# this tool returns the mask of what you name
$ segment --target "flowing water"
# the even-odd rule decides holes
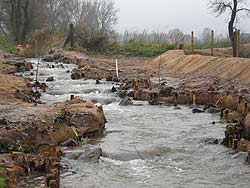
[[[190,108],[184,106],[181,110],[176,110],[172,107],[166,106],[151,106],[144,102],[134,102],[141,105],[129,106],[118,106],[120,99],[109,91],[113,84],[103,81],[102,84],[96,85],[94,80],[78,80],[74,81],[70,79],[70,73],[66,73],[67,70],[71,70],[76,67],[73,65],[64,65],[64,69],[59,66],[53,69],[49,68],[47,64],[43,64],[40,68],[39,73],[39,81],[45,81],[50,75],[55,78],[55,82],[47,82],[49,88],[47,92],[42,95],[42,101],[51,103],[68,100],[71,94],[82,97],[87,100],[103,105],[104,110],[107,120],[105,135],[96,141],[95,145],[100,146],[103,151],[103,156],[98,163],[90,162],[88,163],[76,160],[71,160],[66,157],[61,160],[69,165],[69,170],[62,173],[61,184],[61,188],[168,188],[182,188],[186,187],[197,188],[215,188],[219,187],[224,188],[238,187],[245,188],[249,187],[250,181],[250,168],[245,162],[245,155],[241,153],[234,153],[223,146],[205,144],[204,140],[208,138],[223,138],[225,129],[225,125],[217,123],[212,125],[213,121],[218,121],[218,116],[209,114],[192,114]]]

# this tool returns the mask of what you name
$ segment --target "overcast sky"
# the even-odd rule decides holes
[[[140,31],[144,29],[151,30],[155,30],[166,31],[173,28],[179,28],[186,33],[190,33],[193,29],[198,35],[202,32],[203,28],[208,27],[215,30],[216,33],[227,33],[227,20],[226,16],[221,17],[217,17],[209,11],[207,6],[208,0],[114,0],[117,8],[119,9],[118,18],[119,16],[119,21],[117,26],[117,30],[121,32],[125,30]],[[245,16],[241,21],[240,26],[242,31],[250,32],[250,19]]]

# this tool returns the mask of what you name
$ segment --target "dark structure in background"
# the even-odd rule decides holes
[[[250,14],[250,9],[241,6],[245,4],[244,1],[245,0],[230,0],[229,2],[225,0],[211,0],[210,3],[210,9],[212,9],[215,14],[216,12],[218,16],[222,15],[224,13],[228,10],[230,11],[230,19],[228,24],[228,28],[229,36],[233,50],[233,57],[236,57],[237,55],[237,38],[235,32],[234,33],[236,19],[239,12],[245,12],[246,14]]]
[[[71,48],[75,47],[74,30],[75,31],[73,23],[71,23],[70,26],[70,30],[68,35],[64,43],[64,47],[65,46],[69,43],[70,43],[70,47],[73,47]]]

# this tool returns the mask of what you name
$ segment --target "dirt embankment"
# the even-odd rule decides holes
[[[163,54],[145,66],[148,70],[152,70],[152,74],[157,76],[160,71],[160,75],[163,79],[161,85],[151,88],[146,88],[137,83],[134,93],[137,99],[148,100],[152,104],[159,104],[166,103],[192,105],[194,106],[198,104],[202,105],[206,105],[206,109],[193,109],[193,112],[197,113],[201,113],[206,111],[211,112],[220,112],[220,120],[228,123],[223,144],[227,146],[245,152],[249,153],[247,160],[250,164],[250,84],[250,59],[244,58],[234,58],[218,57],[195,55],[187,55],[182,51],[170,51],[164,54]],[[179,80],[179,85],[175,87],[170,87],[169,82],[165,81],[164,77],[171,77]]]
[[[244,58],[239,58],[217,57],[210,56],[192,55],[186,55],[184,51],[170,51],[158,57],[147,65],[146,68],[153,70],[158,70],[160,66],[161,77],[168,76],[185,79],[189,78],[194,80],[193,81],[201,79],[208,79],[213,80],[216,78],[224,80],[228,82],[230,81],[237,84],[244,85],[249,85],[250,81],[250,76],[249,78],[250,70],[250,59]]]
[[[3,52],[0,52],[0,137],[0,152],[1,166],[5,168],[0,172],[0,176],[8,177],[8,187],[16,187],[19,177],[27,175],[34,171],[46,172],[48,176],[47,180],[47,184],[58,184],[58,168],[56,164],[55,151],[53,157],[47,154],[50,150],[51,146],[58,146],[62,144],[68,146],[76,145],[80,142],[82,137],[95,137],[102,134],[104,130],[106,121],[102,107],[98,107],[80,98],[74,98],[63,103],[57,103],[52,105],[40,104],[35,105],[34,100],[25,100],[34,98],[31,84],[27,79],[13,75],[19,70],[26,71],[25,63],[17,57],[13,57],[9,55],[5,56]],[[16,66],[6,64],[7,62]],[[49,161],[46,165],[46,160]]]

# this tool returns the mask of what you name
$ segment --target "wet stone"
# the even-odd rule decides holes
[[[54,81],[54,77],[49,77],[49,79],[48,77],[46,81],[49,82],[53,82]]]
[[[120,106],[124,106],[133,105],[133,101],[128,97],[126,97],[123,99],[122,100],[119,104]]]

